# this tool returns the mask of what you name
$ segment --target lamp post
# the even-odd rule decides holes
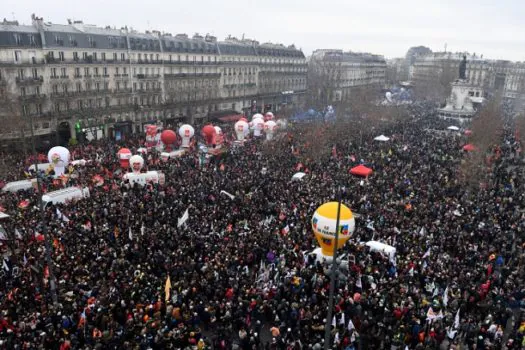
[[[334,249],[333,258],[331,266],[331,277],[329,293],[329,302],[326,319],[325,328],[324,350],[330,349],[331,331],[332,312],[334,303],[334,297],[335,287],[337,276],[337,254],[339,233],[340,219],[341,210],[342,202],[342,198],[340,186],[337,186],[337,193],[338,201],[337,212],[336,225],[334,245]]]
[[[49,275],[50,292],[53,303],[55,306],[58,302],[56,287],[56,279],[54,273],[54,268],[53,261],[51,255],[51,251],[52,249],[50,239],[48,235],[45,214],[43,199],[42,198],[43,194],[41,182],[40,178],[38,174],[38,155],[36,151],[34,132],[33,121],[33,117],[30,115],[31,140],[32,152],[34,155],[34,163],[37,180],[38,196],[39,200],[39,204],[40,218],[42,226],[42,233],[44,237],[45,249],[45,259],[48,267]]]

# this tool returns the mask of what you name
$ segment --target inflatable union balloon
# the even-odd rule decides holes
[[[280,130],[285,130],[287,127],[287,121],[284,119],[278,119],[276,123],[277,123],[277,128]]]
[[[337,214],[338,202],[329,202],[320,206],[314,213],[312,220],[312,228],[318,242],[321,247],[321,251],[324,256],[332,257],[334,253]],[[351,211],[348,207],[343,204],[341,205],[338,242],[337,246],[339,250],[344,245],[354,231],[355,229],[355,220]]]
[[[205,140],[206,144],[209,145],[214,145],[216,142],[216,131],[213,125],[209,124],[203,127],[201,131],[201,134]]]
[[[276,122],[272,121],[274,120],[268,120],[264,125],[264,130],[266,134],[266,139],[268,140],[272,140],[277,126]]]
[[[134,174],[139,174],[144,164],[144,160],[142,156],[138,155],[133,155],[129,160],[130,166]]]
[[[172,145],[176,142],[177,138],[177,137],[176,133],[172,130],[163,130],[161,134],[161,140],[164,145],[165,145],[168,152],[171,151],[171,145]]]
[[[190,140],[194,135],[194,129],[191,125],[185,124],[179,128],[179,134],[182,139],[182,143],[181,147],[186,148],[188,148],[190,144]]]
[[[118,156],[121,168],[127,169],[129,166],[129,161],[132,155],[132,152],[127,148],[122,148],[117,152],[117,156]]]
[[[217,126],[214,126],[216,133],[216,142],[218,145],[222,145],[224,141],[224,136],[221,128]]]
[[[157,134],[157,129],[158,131],[157,125],[153,125],[149,124],[151,125],[145,125],[146,141],[146,147],[150,148],[152,147],[156,147],[158,144],[159,138]]]
[[[70,153],[68,149],[61,146],[57,146],[50,149],[48,153],[48,161],[53,165],[55,176],[59,176],[64,174],[65,168],[69,165],[70,159]]]
[[[254,121],[256,119],[264,119],[264,116],[262,114],[258,113],[254,114],[252,117],[252,121]]]
[[[238,120],[234,125],[234,128],[236,135],[238,141],[243,141],[245,137],[246,133],[246,130],[248,130],[249,126],[247,122],[242,120]]]
[[[253,125],[252,128],[254,131],[254,136],[257,137],[261,136],[261,132],[263,131],[264,127],[264,119],[262,118],[257,118],[252,120]]]
[[[274,114],[271,112],[267,112],[264,117],[265,121],[273,120],[274,118]]]

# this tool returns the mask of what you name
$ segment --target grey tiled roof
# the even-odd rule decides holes
[[[182,53],[199,53],[218,54],[217,43],[208,42],[201,40],[187,39],[168,36],[162,36],[161,41],[163,46],[163,50],[167,52]]]
[[[253,56],[257,55],[257,54],[254,47],[250,45],[246,44],[227,42],[220,42],[218,43],[220,52],[222,55],[238,55]]]
[[[40,35],[35,28],[32,32],[28,26],[12,26],[0,25],[0,47],[42,47]],[[19,38],[19,42],[16,41],[15,35]],[[12,30],[12,28],[5,28],[7,27],[12,27],[17,30]],[[32,36],[33,40],[30,40]]]
[[[28,33],[38,33],[38,31],[35,27],[27,25],[18,25],[4,24],[0,24],[0,32],[7,32]]]
[[[292,46],[288,47],[274,44],[264,44],[260,45],[256,42],[230,41],[219,42],[203,40],[203,37],[189,38],[182,36],[173,36],[148,33],[139,33],[134,31],[120,30],[107,27],[103,28],[76,22],[72,24],[57,24],[37,22],[33,25],[19,25],[12,23],[0,23],[0,47],[15,46],[31,46],[40,47],[44,44],[50,48],[74,48],[90,50],[103,49],[126,50],[129,42],[129,49],[134,50],[160,52],[162,47],[163,51],[170,52],[233,55],[258,56],[291,57],[305,58],[304,53]],[[42,43],[38,26],[42,31],[45,43]],[[30,41],[30,34],[34,37],[34,41]],[[19,38],[19,44],[14,38]],[[17,32],[20,36],[14,36]]]

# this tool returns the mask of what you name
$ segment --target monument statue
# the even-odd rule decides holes
[[[459,65],[459,79],[466,80],[466,66],[467,62],[466,60],[466,56],[464,55],[462,60]]]

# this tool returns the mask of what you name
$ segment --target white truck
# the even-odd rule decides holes
[[[87,187],[83,188],[77,187],[71,187],[51,192],[49,192],[42,196],[42,199],[44,203],[44,207],[51,203],[54,204],[62,203],[66,203],[72,201],[90,197],[90,193]]]
[[[26,180],[22,180],[10,182],[5,185],[2,189],[3,192],[10,192],[15,193],[21,190],[27,190],[33,188],[37,186],[37,180],[35,179],[30,179]]]

